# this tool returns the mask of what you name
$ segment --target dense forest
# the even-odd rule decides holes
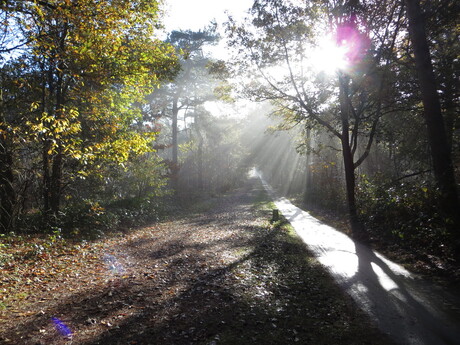
[[[40,234],[69,237],[97,237],[109,231],[151,221],[198,199],[223,193],[239,185],[251,167],[258,166],[270,183],[308,209],[347,217],[353,235],[363,240],[383,241],[449,259],[460,252],[460,228],[458,187],[460,156],[459,81],[459,2],[446,0],[314,1],[256,0],[241,23],[230,16],[222,31],[214,22],[197,31],[174,31],[160,38],[162,16],[159,1],[7,0],[1,4],[0,72],[0,233],[4,236],[15,234]],[[226,61],[214,59],[205,48],[224,40],[229,57]],[[332,49],[313,59],[326,40],[332,41]],[[207,104],[226,104],[226,110],[211,111]]]

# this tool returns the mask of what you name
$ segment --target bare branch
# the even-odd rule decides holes
[[[361,165],[368,156],[370,153],[377,127],[380,118],[376,118],[373,123],[369,136],[368,142],[366,148],[364,152],[358,160],[358,161],[354,163],[354,169],[355,169]]]

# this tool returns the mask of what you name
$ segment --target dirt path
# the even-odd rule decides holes
[[[279,229],[271,227],[267,220],[269,212],[254,206],[264,193],[259,181],[253,177],[241,189],[227,196],[210,201],[202,207],[205,211],[134,231],[126,236],[104,240],[90,250],[69,254],[69,258],[49,258],[54,266],[67,266],[65,272],[44,283],[36,281],[24,298],[10,298],[8,307],[0,313],[0,344],[54,345],[59,344],[175,344],[368,344],[390,344],[389,340],[381,334],[328,277],[299,240],[294,239]]]
[[[406,345],[452,345],[460,343],[460,296],[458,291],[450,292],[433,283],[412,274],[400,266],[362,244],[316,219],[306,212],[295,206],[284,198],[278,198],[269,185],[264,180],[264,185],[281,212],[293,226],[299,235],[318,259],[328,270],[334,278],[355,301],[378,325],[381,330],[386,333],[398,343]]]

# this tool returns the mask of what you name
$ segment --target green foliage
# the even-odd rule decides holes
[[[116,232],[121,230],[126,231],[133,227],[160,220],[172,212],[172,202],[167,195],[162,197],[152,195],[142,197],[133,197],[112,201],[108,201],[104,204],[100,201],[86,199],[71,203],[63,209],[59,218],[54,228],[42,222],[43,218],[39,212],[22,217],[17,229],[22,233],[29,234],[45,233],[46,239],[38,245],[31,244],[28,256],[34,256],[41,255],[53,247],[65,243],[65,238],[84,239],[98,239],[109,233]],[[0,252],[3,246],[8,246],[7,242],[1,242],[0,247]],[[9,259],[0,255],[0,262]]]
[[[110,202],[103,206],[100,202],[92,200],[85,200],[77,204],[73,204],[65,209],[61,218],[62,232],[66,237],[93,239],[102,237],[106,234],[122,230],[126,231],[131,228],[151,222],[158,221],[170,213],[170,202],[167,197],[148,196],[146,197],[135,197],[122,199]]]
[[[147,222],[158,221],[163,214],[163,208],[164,206],[159,198],[153,197],[136,197],[116,201],[107,206],[107,211],[116,215],[120,221],[120,226],[127,228],[146,223]]]
[[[408,181],[392,183],[378,176],[371,180],[363,176],[360,181],[357,194],[359,202],[360,216],[373,236],[416,250],[422,250],[431,253],[444,254],[449,246],[449,234],[447,230],[450,223],[449,219],[444,218],[438,204],[439,197],[435,187],[426,182],[417,179]]]
[[[346,199],[345,191],[343,187],[343,179],[341,175],[341,171],[335,161],[324,161],[326,155],[323,151],[321,157],[315,157],[316,161],[309,166],[310,172],[310,177],[311,181],[308,186],[304,197],[304,201],[309,208],[320,208],[340,213],[345,211]]]
[[[112,214],[108,214],[98,201],[84,200],[79,203],[69,206],[63,210],[63,215],[61,219],[62,228],[64,229],[66,236],[83,237],[96,238],[101,237],[105,231],[117,226],[118,221]]]

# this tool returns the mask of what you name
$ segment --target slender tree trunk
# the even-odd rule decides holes
[[[197,164],[198,174],[198,187],[200,191],[204,191],[203,166],[203,152],[204,142],[200,127],[201,126],[200,117],[198,114],[196,117],[195,115],[195,126],[197,130],[198,140],[197,160],[198,160]]]
[[[55,220],[55,216],[56,201],[52,199],[55,198],[53,188],[57,187],[53,180],[53,146],[52,139],[46,136],[43,141],[42,158],[43,180],[43,202],[44,212],[43,214],[45,223],[52,224]],[[51,67],[57,62],[51,58],[47,61],[48,67],[45,71],[45,60],[43,63],[43,71],[44,75],[42,83],[42,113],[54,114],[56,117],[56,110],[58,106],[56,95],[57,84],[55,78],[55,67]]]
[[[172,110],[172,172],[171,170],[172,175],[171,179],[172,185],[173,190],[177,192],[178,182],[178,174],[179,170],[178,159],[178,114],[179,110],[178,103],[178,95],[173,99]]]
[[[55,217],[59,216],[61,196],[62,192],[62,180],[63,158],[63,149],[62,144],[60,139],[56,139],[57,151],[54,156],[52,161],[51,174],[50,208],[51,212]],[[58,69],[58,74],[56,92],[56,96],[55,115],[56,119],[63,119],[65,115],[63,113],[63,92],[62,87],[63,81],[62,72],[59,72],[65,67],[60,65],[61,69]]]
[[[304,195],[303,200],[304,198],[304,203],[308,205],[312,203],[312,185],[311,187],[312,179],[312,172],[311,170],[312,156],[310,148],[311,146],[311,129],[308,128],[306,131],[307,150],[306,155],[306,167],[305,186]]]
[[[446,217],[454,221],[453,232],[460,255],[460,204],[458,196],[453,165],[442,114],[439,96],[437,90],[436,80],[430,54],[425,27],[425,23],[421,9],[419,0],[406,0],[406,9],[409,22],[409,33],[414,54],[424,109],[424,116],[427,127],[429,144],[430,144],[434,175],[441,193],[441,205]]]
[[[342,129],[341,138],[342,152],[345,172],[346,190],[349,217],[353,233],[353,235],[360,237],[363,235],[363,230],[358,220],[356,204],[355,191],[356,181],[354,171],[354,163],[353,154],[351,149],[349,133],[350,129],[349,127],[350,108],[348,100],[349,86],[349,77],[341,73],[339,75],[339,83],[340,91],[339,89],[340,109]]]
[[[173,101],[172,110],[172,161],[176,166],[178,163],[178,100],[176,97]]]
[[[62,149],[58,147],[58,153],[54,156],[52,164],[51,175],[51,180],[50,203],[50,209],[53,215],[57,217],[59,214],[60,208],[60,204],[62,193],[62,166],[63,160],[62,153]]]
[[[444,112],[444,116],[443,118],[445,122],[447,141],[449,151],[452,156],[453,142],[453,138],[454,132],[456,128],[456,121],[458,114],[458,110],[459,108],[456,100],[455,91],[457,87],[456,83],[455,72],[450,66],[455,65],[452,59],[445,64],[449,66],[446,72],[449,74],[445,77],[443,90],[443,98],[444,102],[443,106]]]
[[[56,152],[53,157],[51,169],[51,180],[50,184],[51,188],[50,193],[50,204],[49,202],[50,211],[56,220],[59,216],[62,193],[62,182],[63,160],[64,162],[62,141],[60,138],[56,138]],[[60,60],[54,72],[56,76],[54,114],[56,119],[60,120],[65,118],[64,109],[63,110],[65,96],[64,83],[64,76],[65,64]],[[62,54],[65,50],[65,42],[68,31],[68,26],[65,22],[62,27],[62,31],[59,40],[59,50]]]
[[[8,146],[7,138],[4,138],[5,134],[0,134],[0,233],[6,233],[14,228],[14,219],[15,221],[14,209],[16,202],[16,193],[14,187],[13,158],[13,155]]]
[[[199,139],[198,150],[198,187],[200,191],[203,191],[204,189],[204,185],[203,180],[204,182],[203,175],[203,142],[202,138]]]
[[[46,140],[44,144],[42,155],[43,182],[43,199],[44,215],[47,219],[51,214],[51,192],[52,186],[51,181],[50,162],[50,158],[49,151],[51,147],[50,141]]]
[[[16,192],[14,186],[13,157],[13,154],[11,150],[11,143],[8,137],[8,133],[4,114],[3,93],[0,89],[0,233],[6,233],[14,227],[14,219],[15,221],[14,209],[16,202]]]

